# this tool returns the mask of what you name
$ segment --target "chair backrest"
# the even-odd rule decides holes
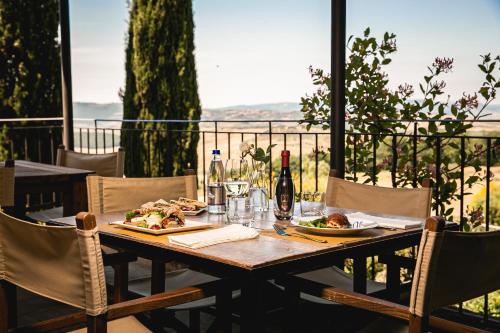
[[[488,293],[500,289],[500,267],[497,263],[500,253],[500,231],[469,233],[449,231],[442,231],[444,227],[444,220],[435,218],[428,218],[422,235],[412,287],[409,311],[415,316],[426,320],[431,311],[440,307],[465,301]]]
[[[13,160],[6,160],[4,167],[0,167],[0,207],[10,207],[14,206],[14,179],[15,169]]]
[[[431,202],[431,190],[429,181],[424,180],[422,188],[392,188],[375,186],[351,182],[335,177],[335,170],[332,170],[328,179],[326,194],[326,200],[327,206],[352,209],[357,209],[368,212],[412,217],[419,218],[426,218],[430,216]]]
[[[107,312],[107,298],[101,249],[94,216],[87,213],[80,213],[77,217],[77,228],[73,227],[45,226],[20,220],[0,212],[0,280],[4,280],[45,297],[85,310],[88,315],[95,316]]]
[[[66,150],[62,144],[57,151],[57,159],[56,164],[59,166],[63,166],[73,168],[95,171],[97,175],[107,177],[123,177],[124,173],[124,156],[125,152],[120,147],[117,152],[102,154],[87,154]]]
[[[168,200],[177,200],[180,196],[192,199],[197,199],[196,175],[189,175],[187,176],[148,178],[118,178],[94,176],[87,177],[87,190],[89,211],[93,213],[106,213],[123,211],[138,208],[144,203],[161,199]]]

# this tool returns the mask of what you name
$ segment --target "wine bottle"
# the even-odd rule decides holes
[[[279,177],[278,178],[276,184],[274,202],[274,213],[277,219],[282,220],[288,220],[292,218],[294,210],[294,199],[295,191],[292,177],[289,165],[290,151],[284,149],[281,153],[282,161],[282,165]]]

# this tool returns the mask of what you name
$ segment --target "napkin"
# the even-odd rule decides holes
[[[194,249],[196,249],[222,243],[251,239],[258,237],[259,233],[255,229],[236,224],[235,224],[207,231],[175,236],[168,236],[170,243]]]
[[[410,229],[422,227],[423,222],[414,219],[394,218],[390,218],[370,215],[360,212],[354,212],[356,213],[345,214],[351,222],[357,221],[366,222],[376,222],[379,227],[394,229]]]

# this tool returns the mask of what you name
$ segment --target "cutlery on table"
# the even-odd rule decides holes
[[[273,224],[273,227],[278,234],[282,236],[296,236],[313,241],[321,243],[327,243],[327,241],[325,240],[318,239],[301,234],[297,232],[293,232],[289,233],[284,230],[283,228],[276,224]]]

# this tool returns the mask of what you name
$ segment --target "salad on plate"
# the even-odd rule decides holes
[[[144,207],[144,204],[141,208],[126,213],[124,224],[126,224],[153,230],[158,230],[184,226],[185,222],[185,216],[182,210],[178,207],[174,205],[171,205],[159,207],[152,206]]]

